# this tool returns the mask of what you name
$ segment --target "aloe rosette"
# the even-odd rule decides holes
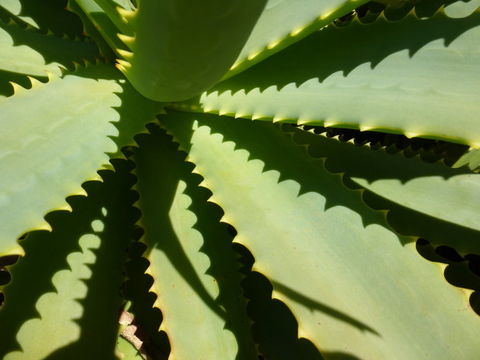
[[[259,359],[477,359],[480,350],[476,336],[480,329],[479,277],[480,147],[480,1],[386,1],[381,3],[337,0],[192,1],[186,0],[85,0],[65,1],[4,0],[0,4],[0,280],[2,295],[0,313],[0,354],[3,359]]]

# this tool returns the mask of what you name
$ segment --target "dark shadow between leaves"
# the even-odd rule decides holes
[[[454,248],[442,245],[436,247],[426,240],[422,238],[417,241],[416,246],[418,252],[425,258],[430,261],[446,264],[447,265],[444,271],[444,275],[447,281],[452,285],[461,288],[473,290],[470,294],[466,294],[469,299],[469,303],[472,309],[476,314],[480,315],[480,255],[474,254],[467,254],[463,256],[458,253]]]
[[[27,76],[0,70],[0,96],[9,96],[13,95],[13,88],[10,83],[11,81],[15,83],[20,85],[25,88],[31,88],[31,83]],[[45,79],[37,79],[40,80],[47,80]]]
[[[417,155],[421,155],[423,160],[425,154],[432,154],[424,160],[428,162],[445,161],[449,167],[458,160],[470,148],[466,145],[456,144],[443,141],[415,137],[413,138],[408,138],[404,135],[387,133],[372,131],[363,131],[352,129],[334,128],[319,126],[308,126],[306,125],[299,128],[319,135],[323,135],[328,138],[337,137],[340,141],[345,142],[349,141],[359,146],[367,144],[374,149],[379,149],[383,147],[396,149],[396,151],[403,151],[409,157]]]
[[[346,172],[349,177],[364,179],[371,183],[381,179],[394,179],[404,183],[416,178],[435,176],[447,179],[457,175],[473,173],[467,167],[457,168],[451,168],[441,163],[434,163],[422,161],[420,157],[410,158],[406,157],[407,149],[404,153],[394,145],[384,149],[376,149],[369,146],[363,146],[342,140],[334,139],[304,131],[285,123],[282,127],[287,132],[293,134],[294,141],[300,145],[308,145],[309,154],[316,158],[326,158],[326,165],[329,171],[336,173]],[[423,153],[420,149],[416,154],[420,155]],[[342,129],[335,129],[342,132]]]
[[[125,267],[127,280],[122,287],[122,294],[130,303],[127,311],[134,315],[135,324],[139,327],[135,334],[142,342],[142,350],[153,359],[158,360],[167,360],[170,353],[170,346],[168,336],[163,330],[159,331],[163,318],[161,311],[154,306],[157,295],[149,290],[153,284],[153,278],[145,273],[150,263],[142,256],[146,249],[145,244],[138,242],[131,243],[128,253],[130,258]],[[140,238],[144,231],[138,231],[136,237]]]
[[[106,171],[100,172],[104,182],[104,189],[99,195],[103,212],[101,217],[97,218],[103,222],[103,229],[95,233],[101,238],[100,248],[93,250],[97,260],[89,267],[92,272],[92,276],[85,283],[88,289],[86,297],[78,301],[83,308],[82,318],[76,320],[81,330],[79,339],[75,342],[60,349],[48,356],[45,360],[82,359],[88,358],[95,359],[116,359],[114,353],[117,339],[119,311],[122,307],[123,301],[120,295],[120,288],[124,280],[124,272],[123,267],[126,261],[128,246],[131,242],[134,225],[140,215],[132,205],[137,198],[136,193],[130,190],[135,181],[134,175],[130,174],[134,164],[125,160],[118,160],[114,162],[116,172]]]

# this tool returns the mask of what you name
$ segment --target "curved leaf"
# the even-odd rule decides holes
[[[316,158],[325,158],[325,165],[328,170],[335,173],[344,173],[346,178],[361,188],[366,189],[384,199],[382,209],[392,209],[385,201],[392,202],[415,212],[403,217],[403,222],[411,225],[416,222],[424,224],[422,233],[417,233],[433,243],[452,246],[462,253],[468,252],[477,253],[480,249],[480,225],[478,221],[480,210],[480,174],[475,174],[466,169],[452,169],[441,163],[427,163],[418,156],[408,158],[402,153],[388,153],[393,149],[373,150],[368,146],[357,146],[351,143],[291,129],[295,143],[309,144],[309,153]],[[418,212],[432,219],[426,221],[424,217],[419,217]]]
[[[480,35],[480,9],[465,18],[450,18],[441,10],[429,19],[420,19],[411,13],[401,20],[392,22],[381,16],[372,24],[363,24],[357,19],[347,26],[339,27],[331,26],[307,38],[245,72],[220,84],[202,95],[199,100],[200,109],[196,104],[184,104],[183,108],[259,119],[371,130],[378,129],[387,132],[452,141],[480,147],[480,129],[478,118],[480,107],[480,53],[478,49],[478,39]]]
[[[12,15],[29,25],[44,32],[51,31],[58,35],[66,35],[72,38],[76,36],[82,37],[82,25],[77,16],[66,9],[67,0],[46,0],[42,1],[32,0],[2,0],[0,4],[0,11],[2,7]]]
[[[197,354],[206,359],[256,359],[256,352],[250,334],[246,311],[246,302],[243,298],[240,283],[239,265],[231,247],[231,238],[224,224],[220,224],[221,210],[206,202],[209,196],[208,190],[197,188],[196,176],[190,173],[192,167],[185,163],[182,155],[164,132],[151,127],[152,135],[138,138],[139,147],[134,158],[137,165],[138,187],[140,198],[138,205],[143,214],[141,222],[145,230],[144,240],[148,247],[146,258],[151,262],[148,271],[154,279],[152,288],[158,296],[155,305],[160,308],[163,314],[162,328],[167,332],[170,341],[172,358],[185,359]]]
[[[75,0],[76,5],[73,6],[74,11],[78,6],[81,10],[79,13],[82,18],[86,16],[93,27],[94,34],[99,33],[101,37],[118,56],[118,49],[124,49],[125,47],[117,36],[119,32],[119,30],[107,15],[103,12],[101,7],[93,0]],[[89,25],[88,28],[92,28]]]
[[[45,227],[42,217],[45,213],[62,204],[66,195],[82,192],[80,185],[83,181],[97,177],[96,171],[108,163],[109,156],[118,156],[121,147],[132,142],[131,137],[143,129],[145,123],[151,121],[159,110],[159,105],[146,100],[128,86],[119,73],[109,66],[100,64],[90,66],[44,84],[34,81],[32,89],[27,90],[18,86],[13,97],[0,98],[0,126],[2,130],[0,137],[0,185],[2,192],[0,199],[1,224],[0,229],[0,254],[20,251],[14,240],[25,231],[39,227]]]
[[[114,352],[118,328],[118,315],[122,304],[119,289],[124,279],[122,270],[136,217],[131,205],[135,198],[129,190],[135,178],[129,173],[132,167],[125,161],[115,163],[115,171],[102,171],[103,184],[97,181],[84,184],[88,195],[69,198],[73,212],[60,211],[48,214],[47,218],[53,228],[52,232],[41,231],[30,233],[22,242],[27,254],[11,267],[12,282],[5,287],[6,302],[0,310],[1,335],[0,357],[7,360],[20,359],[68,359],[77,360],[89,358],[116,359]]]
[[[315,0],[268,0],[264,10],[255,25],[249,38],[226,77],[229,77],[240,72],[273,54],[296,42],[313,32],[330,23],[334,20],[348,13],[366,1],[364,0],[325,0],[321,1]]]
[[[80,62],[84,60],[93,60],[99,55],[97,47],[93,42],[87,41],[71,40],[41,33],[32,29],[24,29],[12,22],[8,24],[3,23],[0,19],[0,70],[29,75],[46,77],[50,74],[61,75],[59,66],[68,67],[72,67],[74,61]]]
[[[139,0],[135,11],[124,11],[124,17],[134,32],[134,38],[128,33],[121,37],[131,51],[119,51],[125,60],[119,60],[119,67],[138,91],[149,98],[160,101],[171,101],[184,100],[200,93],[214,84],[225,74],[241,50],[264,7],[266,0],[213,0],[206,2],[199,2],[187,0]]]
[[[329,353],[342,352],[353,358],[374,359],[413,359],[422,358],[449,359],[455,358],[468,359],[476,356],[478,349],[476,335],[480,325],[476,314],[470,309],[464,293],[448,284],[443,277],[437,264],[431,263],[419,255],[410,239],[398,236],[389,229],[381,213],[373,211],[362,202],[360,193],[347,189],[339,176],[333,175],[293,144],[273,124],[237,120],[217,119],[212,116],[172,114],[162,118],[162,122],[189,152],[189,160],[194,162],[213,193],[211,200],[221,205],[225,213],[225,219],[238,230],[237,241],[248,247],[255,258],[254,269],[264,274],[272,281],[274,298],[282,300],[292,311],[298,322],[299,336],[309,339],[320,349]]]

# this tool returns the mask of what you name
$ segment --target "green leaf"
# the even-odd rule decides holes
[[[68,8],[73,12],[77,14],[83,23],[84,31],[88,36],[94,40],[98,47],[103,57],[113,62],[116,58],[111,47],[101,34],[101,29],[98,28],[98,24],[95,24],[87,15],[78,4],[77,2],[73,1],[69,1]]]
[[[119,337],[117,341],[117,351],[122,354],[122,360],[142,360],[144,359],[140,353],[130,342],[125,339],[121,337]]]
[[[78,17],[66,9],[67,0],[46,0],[42,1],[32,0],[2,0],[0,6],[0,13],[3,8],[16,18],[33,27],[44,32],[51,31],[57,35],[66,35],[70,37],[83,37],[82,30],[82,25]]]
[[[14,240],[25,231],[46,226],[42,218],[45,213],[57,207],[61,207],[66,195],[82,192],[80,184],[90,178],[99,177],[95,172],[103,166],[108,166],[109,157],[119,156],[121,147],[132,143],[132,136],[144,129],[145,123],[150,122],[159,111],[161,104],[153,103],[142,97],[129,86],[117,71],[106,65],[98,64],[84,68],[44,84],[34,81],[30,90],[17,86],[16,93],[8,98],[0,98],[0,126],[2,130],[0,145],[1,188],[0,205],[1,220],[0,254],[21,252]]]
[[[315,0],[268,0],[264,10],[255,25],[249,38],[226,77],[230,77],[238,73],[294,43],[351,11],[366,2],[365,0],[325,0],[321,1]]]
[[[126,10],[134,10],[135,8],[131,0],[113,0],[114,4],[115,3],[122,8]]]
[[[11,268],[12,282],[5,287],[5,303],[0,310],[1,335],[0,357],[5,360],[22,359],[68,359],[77,360],[89,358],[116,359],[114,352],[117,337],[119,311],[122,305],[119,289],[124,279],[122,269],[136,216],[131,205],[135,198],[129,190],[135,179],[129,172],[133,166],[124,160],[116,163],[116,172],[102,171],[103,183],[97,181],[84,184],[89,197],[79,196],[68,198],[73,212],[59,211],[48,214],[47,219],[53,228],[53,232],[39,231],[31,233],[21,242],[27,253]]]
[[[307,124],[375,130],[457,142],[476,147],[480,147],[480,127],[478,123],[478,113],[480,109],[480,55],[477,44],[480,33],[480,10],[465,18],[449,18],[441,10],[429,19],[418,19],[412,12],[401,21],[392,22],[381,16],[372,24],[362,24],[357,18],[348,26],[338,27],[331,26],[307,38],[245,72],[218,85],[201,96],[197,103],[184,104],[177,108],[236,115],[240,117]]]
[[[246,302],[243,298],[240,283],[239,267],[231,245],[231,238],[225,225],[218,223],[222,214],[220,209],[207,201],[210,192],[197,187],[200,180],[198,176],[191,173],[192,166],[184,162],[184,157],[162,130],[153,127],[151,136],[138,137],[139,147],[134,157],[137,166],[138,190],[140,195],[139,206],[143,214],[141,222],[145,230],[144,241],[148,247],[146,258],[151,262],[148,272],[154,279],[152,290],[158,295],[155,304],[163,313],[162,329],[167,332],[171,346],[171,358],[188,359],[194,354],[201,354],[204,359],[256,359],[256,351],[251,338],[246,313]]]
[[[130,28],[128,24],[122,17],[120,11],[129,9],[130,11],[135,10],[130,7],[126,9],[115,1],[107,0],[94,0],[101,9],[104,15],[107,15],[108,17],[118,30],[125,34],[131,33],[132,29]]]
[[[225,219],[239,231],[235,240],[246,246],[256,259],[253,269],[266,275],[273,284],[273,297],[282,300],[291,310],[298,322],[298,336],[311,340],[322,352],[340,352],[347,356],[366,359],[399,358],[411,359],[426,358],[445,359],[460,358],[467,359],[475,357],[478,349],[476,335],[480,325],[476,314],[470,309],[464,293],[446,282],[437,264],[431,263],[418,254],[411,239],[399,236],[390,230],[382,214],[371,209],[363,203],[360,193],[346,188],[340,176],[329,173],[324,167],[291,142],[279,129],[268,123],[244,121],[203,115],[172,114],[160,120],[189,153],[189,158],[214,194],[210,200],[220,204],[225,213]]]
[[[123,34],[122,39],[131,51],[118,51],[125,60],[119,60],[119,67],[136,89],[146,97],[160,101],[171,101],[184,100],[200,93],[214,84],[225,74],[237,57],[262,11],[266,1],[250,0],[213,0],[206,2],[199,2],[187,0],[140,0],[135,11],[123,11],[123,16],[135,33],[133,38],[130,34]]]
[[[73,67],[73,61],[93,60],[99,55],[97,47],[93,42],[89,41],[72,40],[64,38],[60,38],[54,35],[43,34],[33,29],[24,29],[12,22],[5,24],[0,19],[0,52],[2,53],[0,65],[0,70],[36,76],[46,77],[50,74],[61,75],[59,66],[66,68]]]
[[[83,13],[83,15],[87,17],[93,26],[96,32],[98,32],[104,40],[118,56],[118,49],[125,49],[125,47],[122,43],[118,37],[119,30],[107,15],[103,11],[101,7],[93,0],[75,0],[76,5],[78,5]],[[73,9],[77,8],[74,4]]]
[[[392,149],[373,150],[368,146],[357,146],[349,142],[344,142],[331,138],[291,129],[294,141],[299,144],[308,144],[310,155],[316,158],[324,158],[326,168],[333,173],[345,173],[345,177],[359,187],[370,191],[383,198],[382,209],[390,209],[395,207],[384,203],[385,201],[392,202],[415,212],[405,215],[403,221],[410,226],[414,223],[424,223],[422,232],[416,234],[423,236],[433,243],[452,246],[458,251],[475,253],[480,251],[478,215],[480,211],[480,174],[475,174],[464,168],[452,169],[439,162],[435,163],[427,163],[418,156],[408,158],[402,153],[389,153]],[[432,219],[430,221],[420,217],[418,212]]]
[[[480,169],[480,150],[478,149],[470,149],[470,150],[460,157],[452,166],[452,167],[456,168],[464,166],[468,166],[470,170],[478,172]]]

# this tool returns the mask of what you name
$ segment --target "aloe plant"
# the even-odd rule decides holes
[[[476,359],[479,355],[480,198],[480,1],[412,0],[374,2],[337,0],[73,0],[0,0],[0,297],[0,357],[7,360],[29,359]]]

